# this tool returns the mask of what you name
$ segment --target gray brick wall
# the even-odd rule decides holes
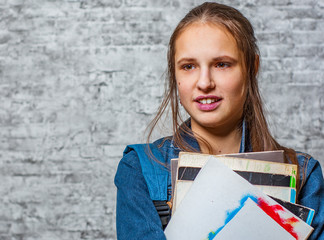
[[[116,239],[115,228],[115,190],[113,180],[117,165],[126,144],[145,141],[144,128],[154,114],[163,92],[163,73],[166,67],[166,45],[170,34],[177,22],[188,9],[203,2],[196,0],[39,0],[0,0],[0,142],[0,196],[0,239],[16,240],[47,239]],[[260,75],[260,83],[273,133],[282,144],[312,154],[324,164],[324,63],[324,0],[225,0],[220,2],[237,7],[250,19],[255,27],[262,55],[262,71]]]

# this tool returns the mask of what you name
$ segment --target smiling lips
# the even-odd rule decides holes
[[[198,108],[203,111],[211,111],[215,109],[220,105],[222,98],[216,96],[210,95],[206,96],[200,96],[194,99],[194,100],[197,104]]]

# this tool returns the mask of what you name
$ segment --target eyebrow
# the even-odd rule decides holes
[[[229,56],[225,55],[223,56],[221,56],[213,58],[212,61],[216,62],[221,61],[230,61],[237,64],[238,60]],[[196,59],[194,58],[189,58],[185,57],[180,59],[175,63],[178,65],[182,64],[184,62],[189,62],[196,61]]]

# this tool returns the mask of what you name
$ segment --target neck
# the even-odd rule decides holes
[[[237,126],[239,124],[235,124],[233,127],[227,128],[222,127],[215,129],[217,128],[208,128],[200,126],[192,122],[192,129],[196,137],[200,147],[202,153],[213,154],[221,154],[238,153],[240,148],[242,132]],[[198,137],[203,138],[207,142],[212,149],[209,149],[207,144]]]

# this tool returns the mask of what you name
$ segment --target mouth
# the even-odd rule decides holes
[[[215,96],[200,96],[196,98],[193,100],[201,104],[211,104],[222,100],[222,98]]]
[[[212,95],[207,95],[209,96],[200,96],[194,99],[195,103],[196,102],[198,109],[200,109],[202,111],[212,111],[218,108],[221,103],[223,99],[223,98]]]

